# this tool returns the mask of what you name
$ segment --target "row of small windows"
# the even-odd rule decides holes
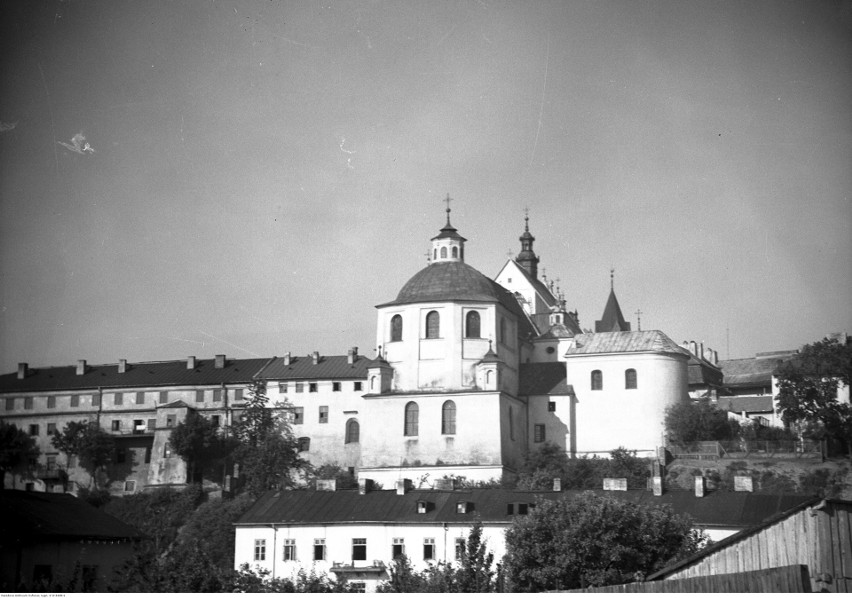
[[[351,561],[367,561],[367,538],[353,538],[351,542]],[[297,561],[297,549],[296,540],[292,538],[283,539],[281,554],[282,561]],[[314,561],[327,561],[327,547],[325,538],[314,538],[312,548],[312,556]],[[437,559],[435,538],[423,538],[423,560],[429,561]],[[402,558],[406,553],[405,538],[393,538],[390,546],[392,559]],[[254,544],[254,561],[267,561],[267,539],[255,539]],[[458,562],[463,559],[466,547],[466,541],[464,537],[455,538],[455,558]]]
[[[625,389],[638,389],[637,374],[636,369],[630,369],[625,370]],[[591,373],[591,390],[603,390],[603,376],[601,370],[593,370]]]
[[[306,388],[306,383],[302,382],[297,382],[293,383],[285,382],[278,383],[279,393],[285,393],[289,392],[291,388],[296,393],[304,393]],[[318,382],[307,382],[307,391],[310,393],[318,393]],[[342,383],[335,380],[332,384],[332,392],[340,392],[342,389]],[[353,384],[353,390],[357,392],[362,391],[362,381],[355,381]]]
[[[404,415],[404,436],[419,436],[419,407],[417,403],[412,401],[406,404]],[[447,435],[456,434],[456,406],[454,401],[448,400],[443,403],[441,415],[441,433]]]
[[[360,442],[360,424],[356,419],[350,418],[345,425],[344,444],[355,444]],[[298,437],[298,448],[299,452],[310,452],[310,437]]]
[[[120,406],[127,404],[144,405],[146,401],[146,392],[114,392],[113,397],[113,405]],[[163,404],[169,402],[169,391],[158,391],[158,403]],[[212,402],[222,402],[223,389],[213,389],[212,394]],[[34,406],[34,397],[23,397],[24,410],[32,410]],[[205,402],[206,391],[202,390],[195,390],[195,403]],[[48,396],[46,403],[47,409],[55,409],[57,405],[56,396]],[[6,399],[6,410],[10,411],[15,409],[17,398],[11,397]],[[81,395],[70,395],[70,407],[79,407]],[[101,406],[101,396],[94,393],[91,397],[91,406],[96,407]],[[243,389],[234,389],[232,396],[234,401],[241,401],[243,397]]]
[[[446,259],[448,255],[447,247],[441,247],[439,252],[438,248],[433,248],[433,259],[437,259],[439,254],[441,258]],[[454,245],[451,249],[452,258],[459,258],[459,247]]]
[[[465,338],[481,338],[481,317],[478,311],[469,311],[465,317]],[[426,315],[426,321],[425,338],[440,338],[440,314],[433,310]],[[390,342],[396,342],[401,341],[403,337],[403,323],[402,316],[398,314],[391,317],[391,335]]]

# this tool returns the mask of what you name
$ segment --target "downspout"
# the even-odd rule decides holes
[[[274,581],[275,578],[276,557],[277,541],[277,525],[272,523],[273,533],[273,540],[272,561],[272,565],[271,576]]]

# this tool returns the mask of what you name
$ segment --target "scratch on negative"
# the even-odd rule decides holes
[[[538,120],[538,124],[529,166],[532,166],[542,123],[543,107],[545,100],[549,62],[549,33],[547,39],[546,61],[543,87]]]

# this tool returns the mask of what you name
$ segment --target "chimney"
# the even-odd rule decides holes
[[[289,366],[291,362],[291,354],[292,353],[288,352],[283,356],[284,364],[285,366]]]
[[[317,479],[316,482],[316,491],[325,491],[336,492],[336,479]]]
[[[704,357],[704,345],[703,340],[700,344],[700,348],[699,350],[698,357],[703,359]]]
[[[373,480],[364,478],[365,479],[359,479],[359,494],[364,495],[373,490]]]
[[[695,496],[700,498],[705,496],[705,481],[703,476],[698,475],[694,477],[694,488]]]
[[[86,372],[86,360],[78,360],[77,366],[76,369],[76,375],[84,375]]]
[[[405,495],[408,490],[412,487],[412,481],[409,479],[396,480],[395,484],[396,494],[399,495]]]
[[[554,492],[561,492],[561,479],[558,477],[554,477],[553,480],[552,488]]]
[[[690,351],[692,354],[697,356],[697,350],[698,352],[697,343],[694,341],[690,341],[689,346],[690,344]]]
[[[215,357],[215,368],[218,369],[223,369],[225,366],[226,360],[226,356],[223,354],[217,354]]]
[[[122,374],[127,372],[127,360],[125,359],[120,359],[118,365],[118,373]]]
[[[28,363],[19,363],[18,366],[17,379],[25,379],[28,374]]]
[[[319,361],[320,357],[320,355],[318,351],[314,351],[311,355],[313,365],[317,365]]]
[[[348,359],[347,359],[349,364],[353,364],[355,361],[357,357],[357,353],[358,349],[357,347],[351,347],[353,348],[349,349],[347,355]]]
[[[714,350],[713,351],[713,363],[714,365],[718,365],[718,351]]]

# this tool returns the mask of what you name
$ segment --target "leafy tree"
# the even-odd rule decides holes
[[[40,454],[40,450],[37,445],[35,439],[13,424],[0,421],[0,477],[0,490],[5,486],[5,473],[25,473],[31,460],[37,459]]]
[[[190,515],[181,529],[172,550],[177,556],[187,550],[200,549],[215,566],[224,570],[233,568],[235,540],[235,529],[233,525],[248,509],[254,502],[250,495],[242,494],[231,500],[219,499],[210,500],[201,504]]]
[[[804,347],[795,358],[780,365],[775,373],[778,379],[778,403],[785,425],[809,424],[818,426],[825,436],[843,444],[848,454],[852,460],[852,404],[838,401],[838,383],[849,386],[852,375],[852,345],[847,337],[843,343],[827,338]]]
[[[649,475],[649,461],[636,457],[634,453],[622,447],[610,451],[611,458],[588,457],[570,458],[562,448],[555,444],[545,443],[541,448],[530,453],[519,471],[518,488],[524,490],[548,490],[552,488],[554,478],[561,478],[563,489],[596,489],[602,487],[602,479],[608,477],[627,478],[629,487],[646,488],[646,479]]]
[[[686,399],[666,408],[664,424],[668,441],[680,445],[687,445],[694,442],[727,440],[737,437],[739,430],[739,425],[729,420],[727,412],[719,409],[710,403],[709,399],[702,399],[696,402]]]
[[[494,587],[492,579],[494,573],[492,566],[494,559],[493,553],[487,551],[486,543],[482,538],[482,522],[476,521],[473,526],[466,541],[461,563],[456,575],[458,591],[466,593],[483,593],[492,591]]]
[[[175,427],[170,435],[169,441],[175,452],[187,463],[188,471],[188,478],[193,481],[199,481],[204,470],[220,462],[233,448],[217,427],[208,419],[204,417],[194,410],[189,410],[186,419]]]
[[[583,588],[635,581],[673,561],[696,551],[703,540],[703,535],[691,529],[689,518],[674,515],[669,507],[639,505],[587,492],[569,499],[554,501],[542,500],[528,515],[516,518],[506,533],[507,551],[505,561],[512,589],[516,591],[538,591]]]
[[[359,487],[357,477],[351,472],[335,463],[324,464],[318,467],[310,467],[307,478],[309,486],[315,486],[317,480],[324,480],[335,479],[337,490],[346,489],[351,489]]]
[[[69,455],[77,457],[81,466],[89,473],[96,488],[102,487],[105,476],[104,468],[112,462],[115,446],[113,438],[101,428],[96,421],[71,421],[65,425],[61,433],[56,431],[50,441],[55,448]]]

